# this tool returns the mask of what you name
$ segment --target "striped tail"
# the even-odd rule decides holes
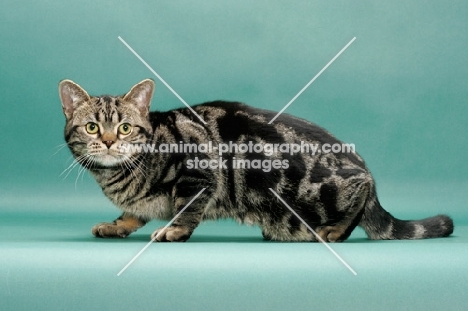
[[[389,213],[383,209],[375,196],[365,208],[363,216],[359,224],[366,232],[370,239],[377,240],[391,240],[418,239],[446,237],[452,234],[454,229],[453,220],[449,217],[445,215],[439,215],[419,220],[400,220],[395,218]]]

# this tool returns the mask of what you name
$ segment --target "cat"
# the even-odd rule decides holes
[[[149,112],[155,85],[151,78],[134,85],[126,94],[119,96],[91,96],[81,87],[69,79],[59,82],[59,93],[66,122],[64,133],[66,142],[75,159],[91,173],[101,187],[103,192],[124,213],[111,223],[99,223],[92,228],[93,236],[105,238],[124,238],[153,219],[169,220],[180,213],[170,226],[158,229],[150,237],[155,241],[187,241],[201,221],[209,219],[233,218],[241,223],[257,225],[261,228],[264,239],[280,241],[314,241],[339,242],[346,240],[358,224],[370,239],[379,240],[436,238],[450,236],[454,228],[452,219],[444,214],[420,220],[408,221],[396,219],[382,208],[377,198],[374,181],[362,158],[356,152],[326,152],[325,146],[341,146],[341,142],[324,129],[305,120],[283,113],[272,124],[267,123],[276,115],[271,111],[259,109],[237,102],[215,101],[165,112]],[[314,153],[309,150],[293,152],[285,147],[315,145],[323,148]],[[186,151],[183,146],[209,145],[210,149]],[[141,147],[160,148],[159,152],[142,152]],[[296,212],[295,216],[272,191],[276,193]],[[171,152],[163,152],[168,146],[175,147]],[[315,233],[308,229],[303,220]]]

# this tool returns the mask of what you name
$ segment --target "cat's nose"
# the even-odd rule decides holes
[[[110,148],[112,144],[114,144],[117,138],[115,134],[109,131],[105,131],[102,136],[101,139],[102,142],[106,145],[108,149]]]
[[[112,140],[106,140],[102,142],[108,147],[106,148],[108,148],[112,147],[110,146],[115,142]]]

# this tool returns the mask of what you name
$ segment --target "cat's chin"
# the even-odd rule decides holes
[[[107,168],[122,167],[120,166],[124,163],[123,159],[110,155],[102,155],[95,159],[95,166],[97,166],[101,168]]]

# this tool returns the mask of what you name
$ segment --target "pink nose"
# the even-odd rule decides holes
[[[109,148],[111,147],[111,145],[115,142],[111,140],[107,140],[102,142]]]

